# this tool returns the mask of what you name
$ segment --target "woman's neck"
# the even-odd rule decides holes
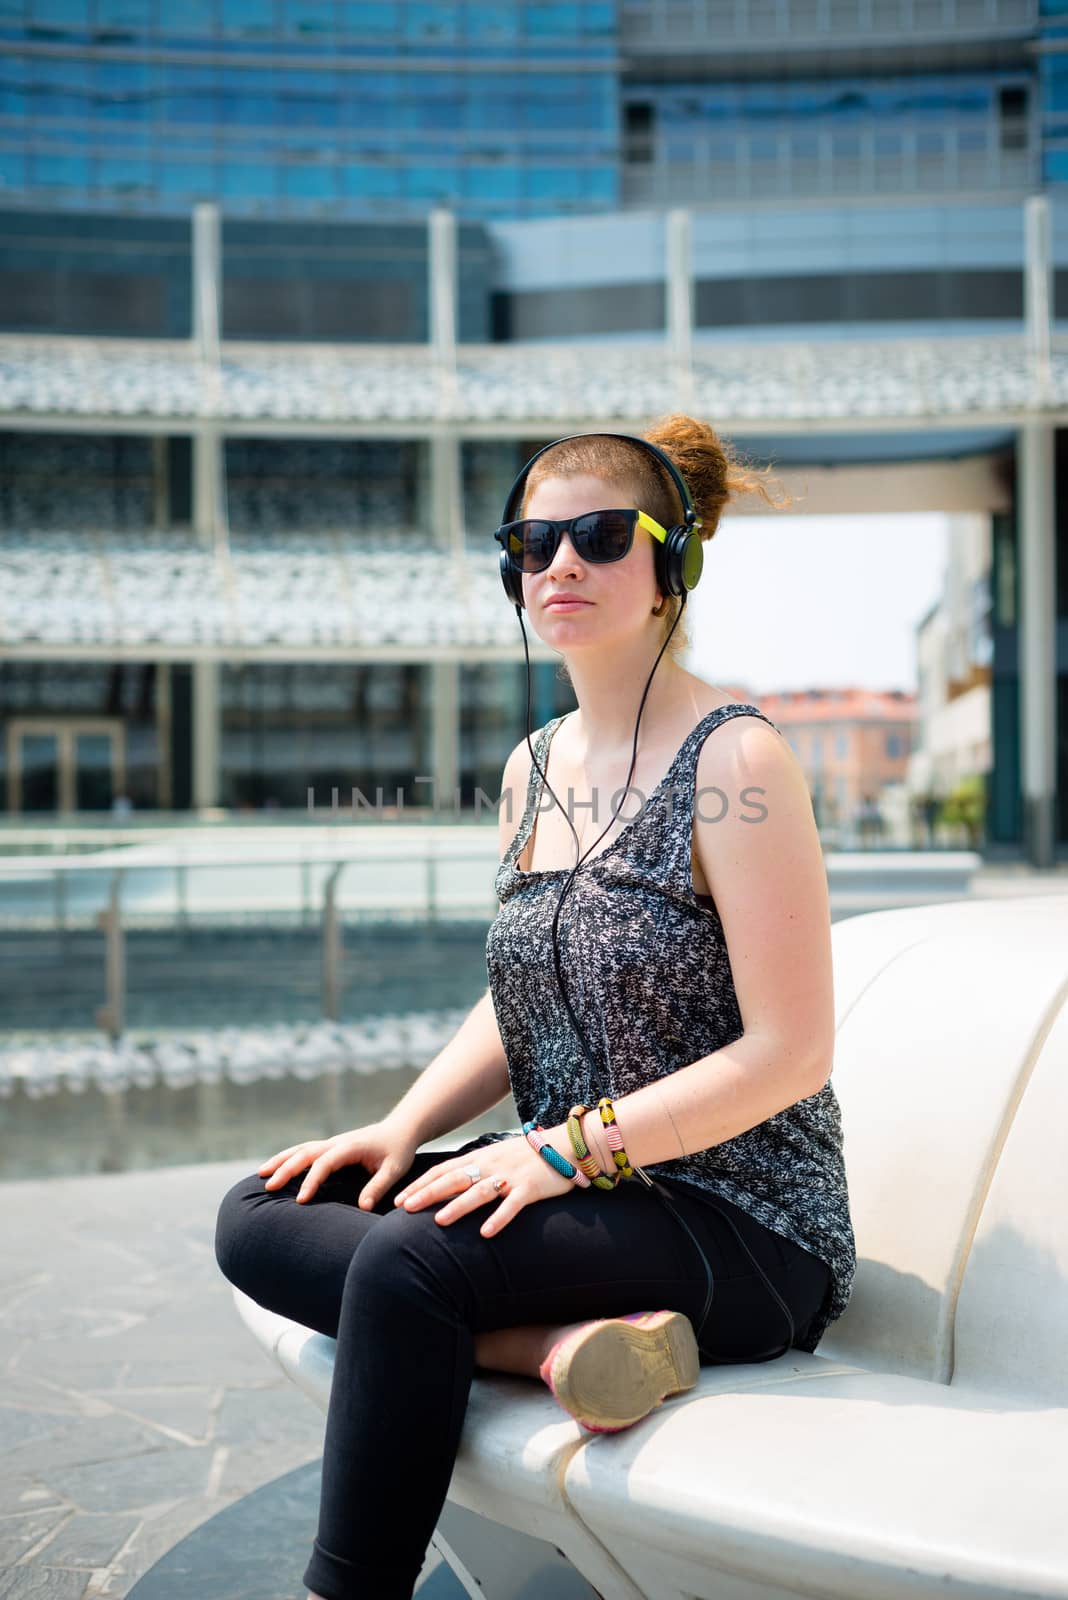
[[[567,663],[578,706],[573,722],[576,752],[582,761],[615,760],[631,754],[639,706],[655,655],[636,672],[632,653],[625,667],[601,656],[596,660],[572,659]],[[697,695],[700,683],[665,655],[656,667],[641,714],[638,749],[647,748],[654,742],[655,731],[684,722],[692,705],[692,720],[700,716]]]

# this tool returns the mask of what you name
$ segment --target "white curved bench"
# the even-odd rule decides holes
[[[798,1595],[897,1600],[905,1596],[1068,1596],[1068,895],[945,904],[880,912],[846,919],[832,927],[837,1028],[834,1081],[841,1108],[859,1266],[851,1300],[813,1355],[795,1350],[771,1363],[703,1368],[697,1387],[616,1436],[591,1436],[565,1416],[541,1384],[497,1375],[476,1377],[446,1509],[434,1541],[473,1594],[503,1600],[537,1591],[541,1597],[590,1594],[579,1575],[608,1600],[769,1600]],[[235,1290],[239,1310],[259,1341],[325,1411],[334,1342],[269,1313]]]

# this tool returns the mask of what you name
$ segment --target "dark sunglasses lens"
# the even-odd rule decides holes
[[[550,522],[529,519],[510,525],[508,547],[513,566],[522,572],[533,573],[544,569],[552,559],[556,546],[555,530]]]
[[[573,528],[573,537],[577,550],[583,558],[595,562],[608,562],[622,559],[628,551],[635,519],[619,511],[606,510],[590,513],[575,520]]]

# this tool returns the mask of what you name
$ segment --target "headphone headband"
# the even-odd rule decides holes
[[[701,526],[687,485],[677,467],[659,447],[638,436],[598,432],[571,435],[551,442],[540,449],[529,459],[513,482],[505,506],[501,526],[512,521],[530,471],[540,457],[558,444],[589,438],[615,438],[635,444],[660,463],[674,483],[683,512],[682,520],[666,530],[666,540],[654,542],[654,561],[658,584],[669,594],[678,596],[693,588],[700,577],[703,561],[702,545],[698,530]],[[499,573],[508,599],[521,611],[523,607],[522,577],[512,567],[500,527],[495,535],[502,544],[499,560]]]
[[[571,435],[552,441],[537,451],[525,464],[513,482],[506,501],[502,523],[506,523],[514,519],[513,513],[521,496],[528,474],[537,460],[548,451],[565,442],[601,437],[625,440],[641,447],[665,468],[676,488],[683,511],[682,526],[688,529],[694,526],[697,521],[696,512],[688,486],[674,463],[658,446],[639,436],[599,432]]]

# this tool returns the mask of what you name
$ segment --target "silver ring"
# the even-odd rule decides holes
[[[479,1165],[472,1164],[461,1169],[470,1179],[472,1185],[480,1181],[482,1176]]]
[[[499,1195],[506,1184],[506,1179],[500,1176],[496,1176],[489,1179],[493,1187],[495,1193]]]

